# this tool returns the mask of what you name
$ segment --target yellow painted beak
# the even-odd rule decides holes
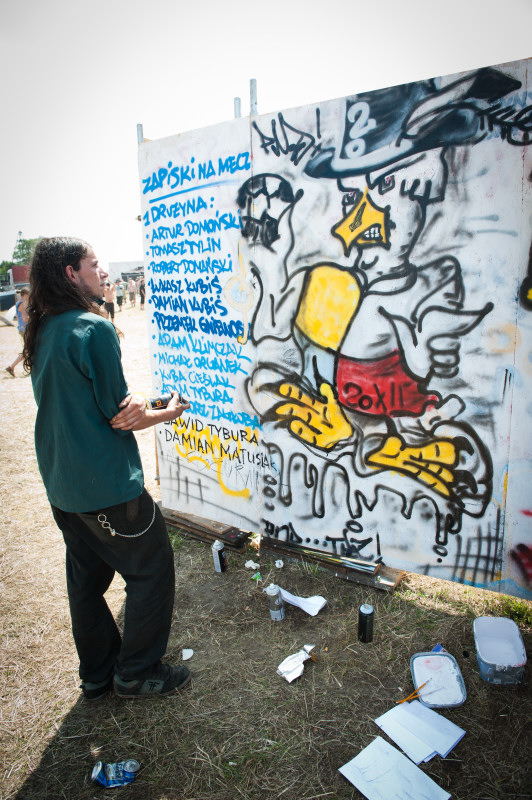
[[[381,246],[387,247],[389,243],[386,228],[386,210],[379,207],[375,204],[366,189],[360,201],[332,230],[333,235],[337,236],[343,242],[345,254],[347,257],[353,245],[362,247]]]

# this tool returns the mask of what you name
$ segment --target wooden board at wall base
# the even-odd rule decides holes
[[[251,534],[235,527],[187,513],[179,513],[163,507],[159,504],[165,521],[168,525],[178,528],[184,533],[194,539],[208,543],[212,543],[217,540],[222,541],[229,549],[242,550],[246,548]]]
[[[380,565],[378,571],[373,574],[346,567],[341,564],[333,564],[326,560],[328,554],[322,554],[318,551],[310,556],[308,550],[299,553],[296,546],[286,546],[267,537],[261,537],[260,551],[268,551],[281,555],[288,560],[307,561],[315,564],[334,573],[338,577],[359,584],[390,592],[396,588],[404,575],[404,571]]]

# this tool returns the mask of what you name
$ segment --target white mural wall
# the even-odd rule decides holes
[[[532,522],[532,448],[530,442],[532,406],[532,94],[527,77],[530,60],[361,94],[228,123],[140,145],[139,157],[154,392],[179,391],[192,405],[181,420],[157,430],[163,503],[166,507],[223,522],[308,548],[380,561],[391,566],[531,598]]]

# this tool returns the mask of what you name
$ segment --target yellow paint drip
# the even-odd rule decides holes
[[[504,508],[506,505],[507,494],[508,484],[508,470],[507,468],[505,474],[504,478],[503,497],[503,502]]]
[[[175,445],[179,456],[190,463],[199,462],[207,468],[215,471],[222,491],[229,496],[249,497],[250,493],[248,488],[237,490],[232,489],[227,486],[223,477],[223,466],[228,462],[238,461],[243,452],[243,446],[258,447],[258,431],[250,427],[239,428],[239,432],[246,431],[243,438],[223,440],[217,433],[213,433],[210,427],[205,427],[201,430],[192,430],[182,418],[178,418],[174,424],[174,431],[180,438],[180,442]]]

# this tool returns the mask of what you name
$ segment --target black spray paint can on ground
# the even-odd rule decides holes
[[[224,546],[223,543],[216,539],[212,546],[212,552],[215,570],[220,573],[227,569],[227,564]]]
[[[263,591],[267,594],[271,621],[280,621],[285,618],[284,603],[278,586],[272,583]]]
[[[358,624],[358,638],[360,642],[368,643],[373,640],[373,638],[374,608],[369,604],[364,604],[359,607]]]

